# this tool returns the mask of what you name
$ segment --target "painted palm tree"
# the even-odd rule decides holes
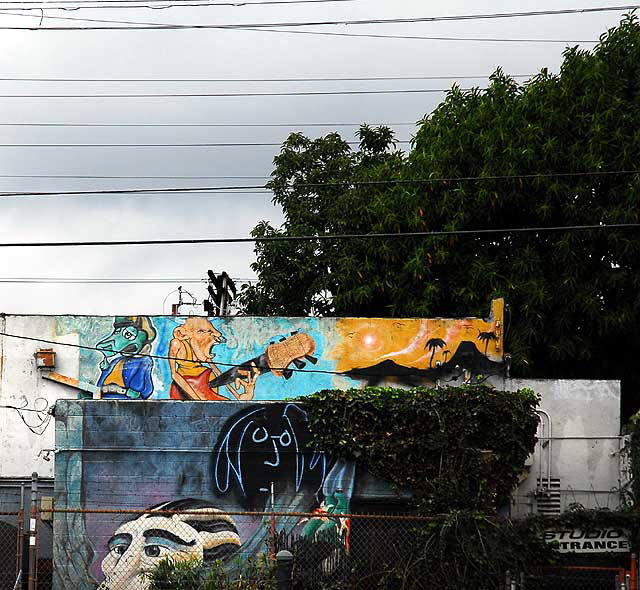
[[[477,339],[484,343],[484,353],[486,357],[487,355],[488,345],[490,341],[498,341],[498,336],[493,331],[487,332],[482,332],[478,330],[479,334]]]
[[[439,338],[431,338],[426,342],[425,348],[431,350],[430,367],[431,368],[436,349],[445,347],[446,343],[443,339]]]

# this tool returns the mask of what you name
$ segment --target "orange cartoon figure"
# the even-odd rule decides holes
[[[175,328],[169,349],[169,361],[172,379],[170,398],[176,400],[201,400],[224,401],[230,399],[218,393],[218,387],[212,387],[210,383],[222,373],[212,361],[215,355],[211,350],[215,345],[226,342],[221,333],[205,317],[188,317],[184,324]],[[251,400],[254,396],[255,382],[260,372],[252,365],[238,370],[237,378],[232,382],[224,385],[236,400]]]

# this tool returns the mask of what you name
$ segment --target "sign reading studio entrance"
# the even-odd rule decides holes
[[[628,553],[631,549],[630,543],[626,531],[619,529],[598,529],[587,531],[583,531],[579,529],[571,530],[549,530],[544,533],[544,540],[548,543],[557,543],[558,550],[562,553],[604,553],[608,552],[621,553]]]

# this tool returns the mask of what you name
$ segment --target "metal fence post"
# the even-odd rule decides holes
[[[22,575],[22,567],[23,545],[24,533],[23,529],[24,525],[24,509],[22,503],[17,516],[17,535],[16,558],[16,575],[19,581],[21,581]]]
[[[28,584],[28,590],[36,590],[36,569],[37,565],[36,554],[37,532],[37,504],[38,482],[38,473],[32,473],[31,490],[31,504],[30,511],[29,534],[29,561]]]
[[[280,550],[276,556],[276,568],[277,590],[292,590],[293,586],[292,576],[293,562],[293,556],[291,552],[286,550]]]

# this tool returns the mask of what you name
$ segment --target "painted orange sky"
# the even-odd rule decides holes
[[[427,369],[439,361],[444,362],[454,354],[460,342],[467,340],[475,343],[479,351],[485,353],[485,340],[479,338],[481,333],[493,332],[497,338],[488,340],[487,355],[492,361],[501,362],[503,358],[503,322],[504,300],[499,299],[492,301],[490,321],[478,318],[447,319],[443,318],[427,319],[366,319],[350,318],[338,320],[336,327],[340,338],[329,356],[337,361],[336,371],[343,372],[356,368],[365,368],[386,360],[391,360],[403,366]],[[442,339],[446,344],[432,348],[426,344],[433,339]]]

